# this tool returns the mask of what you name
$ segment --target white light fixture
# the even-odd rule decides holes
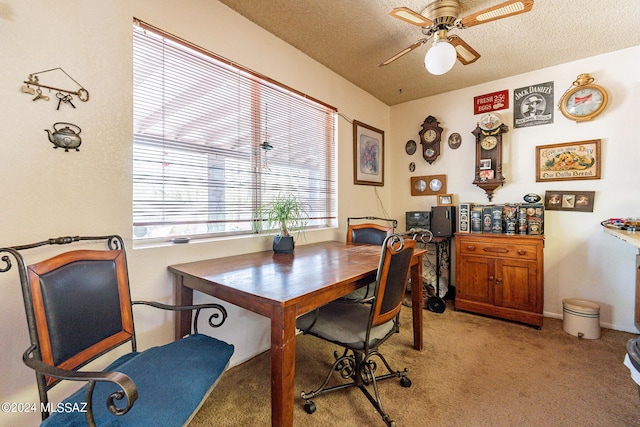
[[[433,46],[428,50],[424,61],[425,67],[431,74],[438,75],[444,74],[451,70],[455,63],[457,58],[456,48],[448,42],[446,35],[446,31],[439,31],[435,35]]]

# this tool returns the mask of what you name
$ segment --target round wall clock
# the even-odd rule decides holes
[[[578,75],[577,79],[573,82],[572,87],[568,89],[562,97],[560,103],[560,109],[563,115],[568,118],[577,122],[588,121],[599,115],[606,108],[608,97],[606,90],[600,86],[593,84],[594,79],[587,73]]]
[[[411,140],[409,140],[406,144],[405,146],[405,150],[408,155],[413,155],[415,152],[417,148],[417,145],[415,141]]]
[[[485,150],[491,150],[497,146],[498,141],[496,137],[492,135],[488,135],[483,138],[481,142],[481,147]]]
[[[490,113],[481,120],[476,128],[472,133],[476,139],[475,177],[473,183],[484,190],[490,202],[491,202],[495,189],[504,184],[505,178],[502,174],[502,138],[504,133],[508,132],[508,126],[502,123],[499,118]]]
[[[461,136],[459,133],[453,133],[449,136],[448,140],[448,144],[451,149],[456,149],[460,147],[462,141]]]
[[[440,145],[443,128],[439,126],[439,123],[434,116],[428,116],[422,124],[422,129],[419,131],[420,143],[422,147],[422,154],[424,159],[430,164],[434,162],[440,154]]]

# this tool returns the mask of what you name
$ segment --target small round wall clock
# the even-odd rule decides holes
[[[573,82],[572,87],[568,89],[562,97],[559,106],[561,111],[564,116],[577,122],[587,121],[592,119],[602,113],[606,106],[608,101],[608,96],[606,90],[600,86],[593,84],[594,78],[587,73],[578,75],[577,79]]]

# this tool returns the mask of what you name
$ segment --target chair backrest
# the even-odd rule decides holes
[[[397,221],[393,219],[374,217],[351,217],[347,219],[347,242],[352,243],[358,243],[378,245],[382,245],[386,237],[392,234],[397,226]],[[390,225],[382,225],[370,222],[355,224],[350,223],[354,220],[375,220],[388,222]]]
[[[73,370],[86,364],[117,346],[130,341],[134,352],[136,347],[124,242],[119,236],[94,237],[80,237],[76,236],[51,240],[30,245],[0,249],[11,253],[18,261],[24,302],[34,357],[52,366]],[[109,250],[77,250],[61,253],[43,261],[27,266],[21,251],[48,244],[67,244],[79,240],[104,240],[108,243]],[[41,395],[61,380],[37,373]],[[5,271],[11,267],[7,257],[2,257],[9,267],[0,270]]]
[[[409,269],[416,242],[413,240],[403,238],[397,234],[393,234],[386,238],[383,244],[379,268],[377,274],[377,283],[371,317],[370,324],[371,327],[379,325],[388,321],[397,316],[401,308],[409,276]]]

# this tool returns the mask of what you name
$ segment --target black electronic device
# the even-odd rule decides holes
[[[406,230],[415,229],[430,229],[430,224],[431,212],[427,211],[413,211],[409,212],[406,212]]]
[[[456,213],[455,206],[433,206],[431,209],[430,231],[432,232],[434,237],[451,237],[456,230]]]

